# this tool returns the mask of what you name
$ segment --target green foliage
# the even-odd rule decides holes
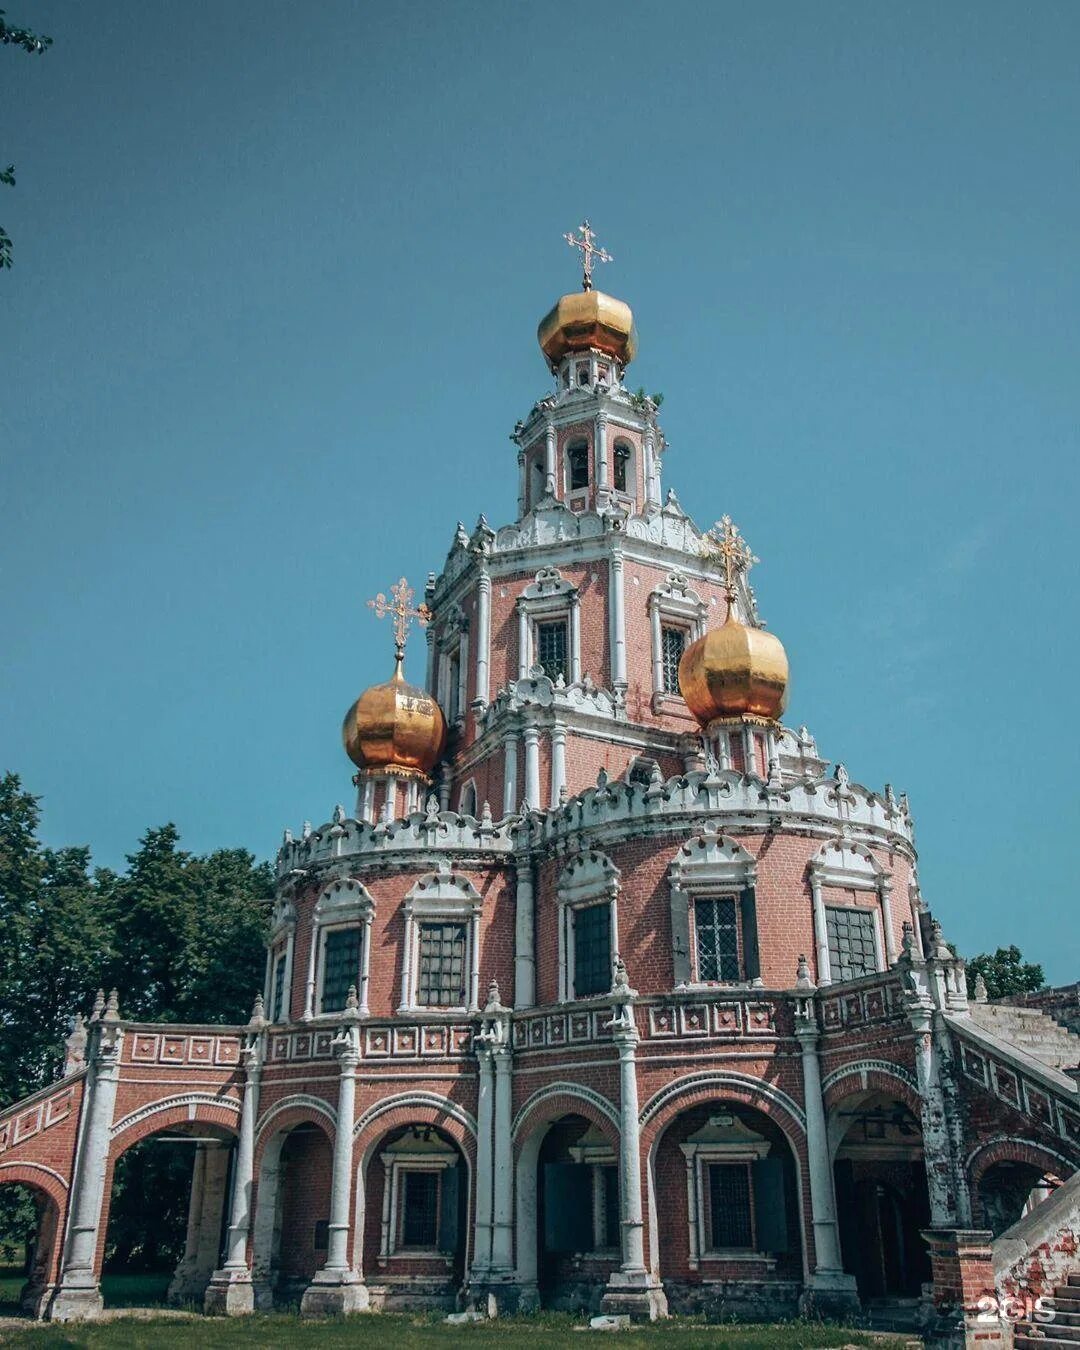
[[[43,54],[52,43],[52,38],[35,34],[31,30],[17,26],[10,26],[5,19],[5,11],[0,10],[0,44],[16,46],[29,54]],[[13,242],[4,229],[0,226],[0,269],[12,267]],[[15,186],[14,165],[10,165],[4,170],[0,171],[0,185]]]
[[[633,405],[641,414],[649,411],[651,405],[652,412],[658,410],[664,401],[664,395],[661,391],[648,396],[643,386],[629,396]]]
[[[192,1145],[164,1144],[149,1139],[131,1148],[117,1160],[113,1181],[113,1197],[110,1207],[104,1263],[104,1271],[126,1274],[153,1272],[175,1267],[184,1251],[194,1149]],[[153,1214],[153,1222],[147,1223],[147,1216]]]
[[[1007,947],[1000,947],[992,954],[980,954],[966,961],[966,973],[969,997],[973,997],[976,977],[981,974],[986,984],[988,997],[992,999],[1036,991],[1046,986],[1042,965],[1024,962],[1020,949],[1014,944]]]

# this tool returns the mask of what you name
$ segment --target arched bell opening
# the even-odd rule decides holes
[[[41,1317],[44,1313],[57,1279],[60,1253],[60,1207],[56,1199],[43,1188],[26,1181],[9,1181],[0,1173],[0,1277],[0,1316],[18,1316]]]
[[[834,1174],[841,1247],[845,1271],[855,1276],[858,1293],[864,1304],[881,1300],[918,1299],[931,1278],[929,1252],[920,1232],[931,1224],[921,1124],[909,1105],[883,1092],[869,1091],[848,1096],[836,1105],[830,1123],[830,1135],[834,1148]]]
[[[223,1257],[229,1191],[236,1137],[227,1126],[196,1120],[172,1124],[141,1137],[114,1157],[108,1195],[108,1214],[101,1271],[101,1292],[105,1308],[160,1305],[201,1306],[207,1285]]]

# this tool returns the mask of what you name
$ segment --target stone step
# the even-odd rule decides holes
[[[1067,1286],[1076,1287],[1080,1288],[1080,1274],[1069,1274],[1067,1281]]]
[[[1025,1324],[1017,1324],[1014,1333],[1014,1345],[1017,1350],[1075,1350],[1076,1342],[1053,1334],[1052,1329],[1043,1334],[1041,1327],[1036,1333],[1031,1334],[1024,1328]]]

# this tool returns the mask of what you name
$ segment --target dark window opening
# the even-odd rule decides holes
[[[826,923],[831,971],[833,981],[850,979],[877,971],[877,960],[874,939],[874,914],[867,909],[830,907],[826,909]]]
[[[434,1249],[437,1245],[439,1205],[439,1173],[428,1171],[404,1171],[401,1176],[402,1196],[401,1246]]]
[[[447,694],[447,720],[451,723],[457,720],[460,712],[460,668],[459,657],[456,653],[449,658],[448,665]]]
[[[738,936],[737,905],[735,897],[723,897],[715,899],[700,899],[696,901],[694,910],[698,965],[698,980],[703,981],[738,981],[741,977]]]
[[[621,1247],[621,1229],[618,1167],[613,1165],[605,1165],[602,1170],[604,1217],[604,1247],[617,1249]]]
[[[664,693],[680,694],[679,675],[679,667],[686,645],[686,632],[683,628],[664,626],[661,630],[663,685]]]
[[[276,957],[274,965],[273,984],[271,1003],[271,1021],[278,1021],[282,1019],[284,1011],[284,996],[285,954],[281,953]]]
[[[567,454],[569,473],[569,487],[571,491],[582,489],[588,487],[589,481],[589,453],[587,445],[582,444],[569,447]]]
[[[750,1176],[747,1164],[708,1164],[708,1186],[710,1229],[710,1246],[713,1250],[734,1249],[751,1249],[753,1245]]]
[[[589,372],[587,366],[581,366],[578,371],[578,382],[579,386],[587,386],[589,382]]]
[[[324,1252],[328,1250],[329,1242],[329,1220],[319,1220],[314,1224],[313,1241],[313,1247],[316,1252]]]
[[[553,622],[539,623],[536,630],[537,662],[552,681],[557,680],[560,675],[566,680],[568,674],[567,665],[567,627],[564,620]]]
[[[628,469],[631,450],[623,445],[616,445],[614,452],[614,486],[616,491],[627,493]]]
[[[325,936],[321,1011],[326,1013],[344,1010],[350,987],[358,985],[361,935],[359,927],[329,930]]]
[[[576,998],[606,992],[610,989],[612,977],[612,961],[610,945],[611,916],[609,903],[605,902],[574,910],[574,993]]]
[[[420,952],[417,1002],[422,1006],[464,1006],[466,1001],[465,968],[466,928],[464,924],[442,923],[422,923],[419,930]]]

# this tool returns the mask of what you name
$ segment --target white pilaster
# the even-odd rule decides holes
[[[503,817],[508,817],[516,810],[517,800],[517,780],[518,736],[516,732],[508,732],[504,737]]]
[[[581,626],[580,593],[576,589],[570,597],[570,619],[571,623],[570,638],[570,652],[571,664],[570,675],[571,683],[580,683],[582,678],[581,657]]]
[[[566,784],[566,727],[557,722],[551,729],[551,764],[550,807],[554,808],[558,805],[561,793]]]
[[[493,1270],[508,1277],[513,1268],[513,1218],[512,1209],[513,1187],[512,1183],[513,1153],[511,1134],[511,1052],[509,1043],[505,1042],[494,1049],[495,1089],[494,1119],[492,1250],[491,1263]]]
[[[514,1007],[518,1009],[532,1007],[535,1002],[535,979],[534,884],[532,866],[527,854],[516,855],[515,956]]]
[[[519,602],[517,607],[518,613],[518,679],[524,679],[528,677],[530,659],[529,644],[529,624],[528,615],[524,605]]]
[[[892,881],[889,876],[883,874],[879,879],[878,886],[884,936],[886,964],[890,968],[895,964],[898,955],[893,924],[893,918],[891,902]]]
[[[625,688],[627,683],[626,664],[625,600],[623,557],[620,548],[614,548],[610,561],[610,596],[611,616],[612,682],[615,687]]]
[[[492,1241],[493,1161],[494,1080],[491,1047],[485,1043],[477,1046],[478,1080],[475,1229],[473,1259],[471,1277],[473,1281],[487,1279],[490,1270]]]
[[[530,809],[540,809],[539,730],[534,726],[526,726],[523,732],[525,752],[525,805]]]
[[[477,607],[476,644],[476,699],[486,707],[489,701],[490,622],[491,590],[491,579],[484,565],[479,575]]]
[[[545,495],[553,498],[556,494],[556,431],[552,422],[548,421],[545,426],[545,457],[544,461],[545,481]]]
[[[604,413],[599,413],[595,420],[594,450],[595,458],[598,490],[606,499],[610,486],[610,476],[607,445],[607,419]]]
[[[652,683],[654,693],[663,693],[664,687],[662,628],[659,607],[655,602],[649,602],[652,651]]]
[[[811,886],[817,971],[817,984],[821,986],[831,984],[831,964],[829,950],[826,917],[820,877],[816,868],[811,863],[810,882]]]

